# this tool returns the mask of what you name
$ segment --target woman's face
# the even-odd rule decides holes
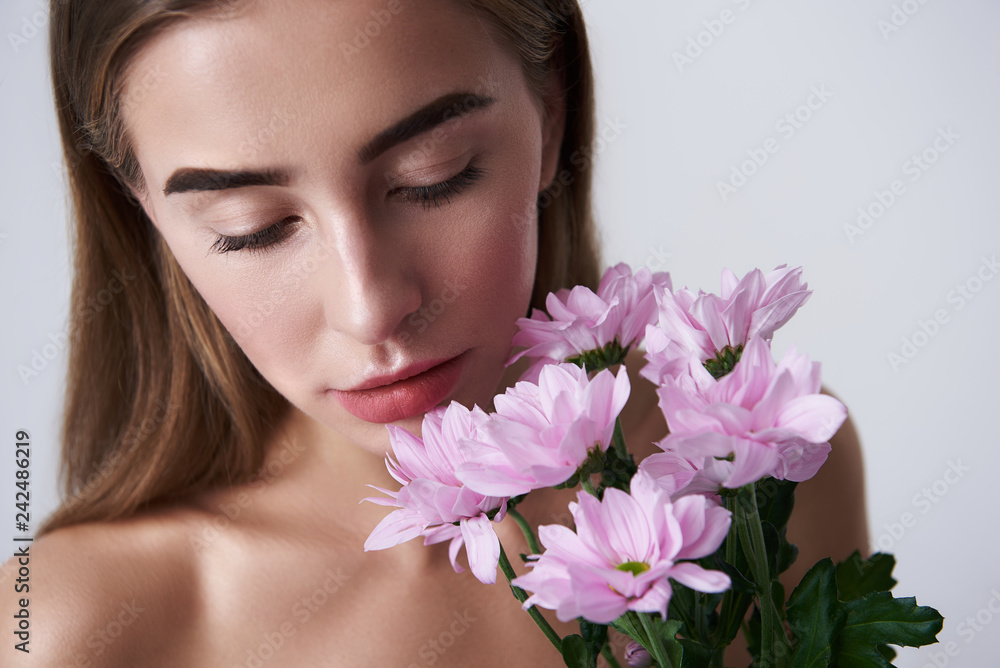
[[[528,91],[517,61],[493,42],[481,20],[449,1],[300,1],[255,3],[221,20],[187,19],[157,36],[133,59],[123,94],[124,117],[146,184],[142,205],[188,277],[261,374],[300,410],[374,453],[388,448],[387,421],[418,431],[423,411],[454,399],[466,405],[489,403],[497,389],[517,318],[526,314],[534,281],[537,250],[536,195],[552,180],[562,134],[561,110],[550,125],[542,121],[541,104]]]

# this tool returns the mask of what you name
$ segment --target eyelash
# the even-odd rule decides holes
[[[470,163],[462,171],[445,181],[427,186],[406,187],[395,189],[401,193],[403,201],[413,201],[418,202],[427,210],[431,205],[439,207],[441,198],[450,203],[450,196],[459,194],[462,189],[478,180],[484,174],[484,170]]]
[[[425,209],[429,209],[432,205],[439,208],[442,198],[450,204],[450,196],[459,194],[466,187],[480,179],[485,174],[484,170],[470,163],[459,173],[445,181],[427,186],[403,187],[390,191],[399,193],[402,201],[418,203]],[[220,235],[210,249],[222,254],[246,249],[250,252],[263,251],[279,244],[288,236],[288,228],[300,219],[296,216],[290,216],[257,232],[240,236],[230,236]]]

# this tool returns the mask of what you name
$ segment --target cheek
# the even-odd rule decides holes
[[[491,306],[487,315],[495,326],[504,324],[503,318],[516,318],[526,315],[535,278],[537,257],[537,229],[534,220],[515,220],[523,213],[518,209],[512,209],[504,216],[495,222],[495,227],[467,262],[469,274],[476,281],[479,294],[475,295],[480,304]]]
[[[291,360],[304,360],[303,352],[295,336],[297,314],[304,312],[301,287],[303,273],[301,267],[289,265],[278,270],[254,269],[252,265],[234,268],[239,259],[206,255],[207,249],[181,240],[175,240],[178,263],[196,289],[251,362],[267,377],[271,366],[283,367]]]
[[[297,265],[266,273],[268,277],[242,276],[238,282],[210,289],[219,290],[217,304],[209,304],[252,364],[280,391],[291,400],[299,399],[296,388],[304,378],[309,378],[309,370],[315,363],[315,333],[322,309],[320,304],[308,300],[307,279],[303,267]]]
[[[516,319],[527,315],[535,279],[538,248],[537,215],[537,169],[526,169],[522,165],[496,180],[490,196],[477,204],[476,223],[467,226],[457,250],[453,251],[448,266],[465,288],[462,297],[466,304],[466,327],[473,337],[494,348],[497,358],[505,361],[510,340],[516,330]]]

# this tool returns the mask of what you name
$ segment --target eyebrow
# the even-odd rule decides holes
[[[495,98],[470,92],[453,92],[437,98],[378,134],[357,152],[358,163],[363,167],[391,148],[425,132],[429,131],[453,118],[460,117],[487,108],[496,102]],[[291,177],[289,172],[281,169],[249,170],[227,170],[185,167],[175,170],[167,180],[163,189],[165,197],[172,194],[224,190],[253,186],[286,186]]]

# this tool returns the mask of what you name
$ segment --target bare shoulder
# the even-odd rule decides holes
[[[27,627],[28,653],[4,646],[4,665],[97,667],[178,665],[194,626],[199,606],[197,565],[185,536],[190,511],[160,512],[113,522],[88,523],[59,529],[25,545],[23,554],[5,562],[0,578],[17,581],[22,587],[4,586],[0,599],[0,617],[10,621],[21,613]]]
[[[827,460],[814,477],[797,485],[795,495],[795,508],[788,525],[788,539],[799,546],[799,557],[782,579],[796,584],[807,569],[823,557],[829,556],[835,561],[842,561],[856,549],[865,557],[869,550],[863,456],[861,442],[854,423],[849,417],[830,441],[831,451]],[[823,388],[822,393],[834,396],[827,389]]]

